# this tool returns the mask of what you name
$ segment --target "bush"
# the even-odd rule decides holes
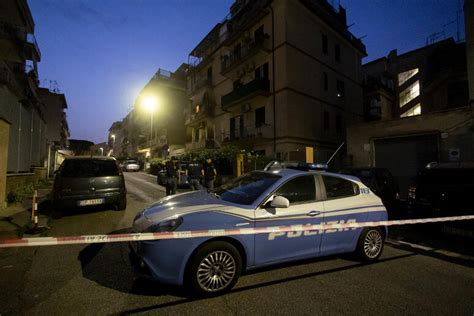
[[[154,175],[158,175],[159,170],[163,168],[165,164],[165,160],[161,158],[153,158],[149,160],[150,164],[150,169],[149,173]]]
[[[35,189],[35,185],[33,184],[29,184],[11,191],[7,194],[7,204],[12,204],[21,202],[32,195]]]

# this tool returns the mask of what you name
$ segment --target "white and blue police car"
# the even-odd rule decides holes
[[[268,171],[255,171],[237,178],[221,186],[211,193],[204,191],[194,191],[167,197],[137,214],[132,224],[135,233],[176,231],[192,231],[245,228],[255,228],[292,225],[345,223],[387,220],[387,213],[382,201],[355,177],[321,171],[306,171],[290,169],[277,169]],[[230,290],[236,283],[241,273],[254,268],[313,257],[344,253],[355,253],[362,261],[375,261],[382,252],[387,231],[385,227],[335,229],[319,231],[274,232],[266,234],[236,235],[221,237],[206,237],[132,242],[131,260],[141,272],[160,282],[187,286],[199,294],[217,294]]]

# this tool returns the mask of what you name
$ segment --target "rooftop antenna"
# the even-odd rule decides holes
[[[329,159],[326,164],[326,165],[330,165],[329,164],[334,157],[337,153],[342,147],[345,143],[346,142],[342,142],[341,145],[340,145]]]

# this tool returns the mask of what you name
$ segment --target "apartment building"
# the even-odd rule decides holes
[[[474,62],[471,58],[474,40],[472,29],[474,15],[472,1],[465,1],[465,10],[466,42],[457,43],[452,39],[445,40],[398,55],[395,49],[387,56],[363,65],[365,80],[364,88],[367,122],[348,127],[347,148],[350,164],[357,166],[371,166],[388,168],[399,182],[402,198],[406,198],[408,188],[416,179],[417,174],[430,162],[449,162],[453,164],[474,161],[474,105],[469,92],[474,86],[474,81],[469,72]]]
[[[230,144],[269,156],[275,156],[285,159],[297,156],[297,152],[304,152],[306,147],[314,147],[314,159],[319,161],[327,159],[345,138],[345,125],[361,120],[363,115],[361,61],[366,52],[364,44],[348,31],[345,9],[340,6],[335,9],[325,0],[273,1],[265,0],[247,1],[241,0],[233,4],[228,15],[210,31],[190,53],[187,89],[190,100],[185,112],[187,133],[186,149],[190,151],[223,146]]]
[[[43,166],[46,153],[45,147],[46,125],[44,118],[44,106],[39,99],[37,91],[38,87],[38,77],[37,64],[42,57],[34,36],[34,22],[26,0],[9,0],[0,2],[0,117],[9,123],[9,134],[7,171],[10,173],[29,172],[32,166]]]
[[[381,120],[399,118],[425,114],[450,108],[454,108],[466,105],[469,98],[467,72],[466,43],[456,43],[453,38],[444,40],[398,55],[397,50],[393,50],[385,57],[380,58],[363,65],[362,68],[364,76],[364,102],[366,109],[366,116],[368,120]]]
[[[58,166],[57,160],[58,152],[67,149],[69,146],[69,141],[70,133],[65,110],[67,109],[68,105],[64,94],[60,93],[57,91],[44,88],[38,88],[38,94],[40,99],[44,106],[44,117],[47,127],[46,134],[47,154],[49,158],[48,161],[48,175],[52,176],[54,171]]]
[[[182,64],[176,71],[172,72],[163,69],[159,69],[139,94],[132,110],[123,121],[114,123],[109,130],[108,145],[110,151],[109,154],[118,157],[132,157],[141,156],[145,158],[152,157],[166,157],[170,154],[183,152],[185,144],[184,113],[184,109],[187,103],[186,86],[186,80],[187,64]]]

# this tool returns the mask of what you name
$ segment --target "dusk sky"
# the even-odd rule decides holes
[[[113,122],[123,119],[132,106],[139,91],[149,80],[159,67],[173,72],[181,63],[187,62],[188,54],[211,29],[214,25],[225,17],[234,0],[28,0],[36,26],[35,34],[42,54],[42,59],[39,65],[40,82],[43,87],[55,87],[54,80],[61,92],[65,93],[68,104],[67,115],[72,138],[89,140],[97,143],[106,141],[109,128]],[[444,31],[444,35],[456,37],[456,15],[460,16],[460,38],[464,39],[464,27],[461,0],[340,0],[341,5],[346,8],[350,29],[358,37],[363,37],[369,55],[364,62],[387,55],[389,51],[395,48],[401,53],[423,46],[431,34]]]

